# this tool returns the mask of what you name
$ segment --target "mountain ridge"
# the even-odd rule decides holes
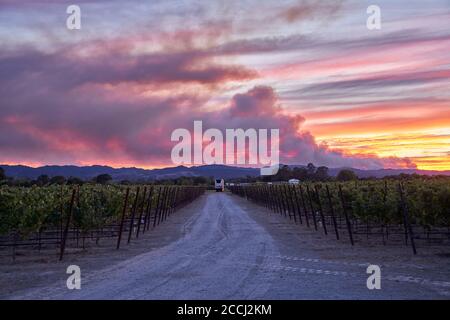
[[[181,166],[153,169],[147,169],[132,167],[117,168],[101,165],[84,166],[68,165],[48,165],[36,168],[22,165],[0,165],[4,170],[6,175],[15,178],[22,178],[35,179],[40,175],[47,175],[51,177],[60,175],[66,177],[77,177],[83,179],[91,179],[100,174],[110,174],[114,180],[128,180],[132,181],[165,179],[176,178],[182,176],[190,177],[205,176],[221,177],[225,179],[246,177],[247,176],[259,176],[260,168],[241,167],[222,165],[205,165],[189,167]],[[329,172],[330,176],[336,176],[340,170],[347,169],[354,171],[361,178],[366,178],[371,177],[380,178],[391,175],[397,175],[402,173],[409,174],[438,175],[446,175],[450,176],[450,170],[444,171],[409,169],[374,169],[370,170],[351,168],[329,168]],[[303,165],[288,165],[291,167],[306,167]]]

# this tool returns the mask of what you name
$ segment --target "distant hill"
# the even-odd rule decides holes
[[[182,176],[193,177],[197,176],[214,177],[221,177],[225,179],[252,176],[258,176],[260,171],[258,168],[248,168],[220,165],[205,165],[194,167],[189,167],[181,166],[150,170],[138,168],[114,168],[107,166],[93,165],[95,166],[46,166],[35,168],[19,165],[0,165],[4,169],[7,176],[18,178],[24,178],[35,179],[40,175],[44,174],[52,177],[57,175],[68,177],[72,176],[87,180],[95,177],[100,174],[108,174],[112,176],[114,180],[128,180],[132,181],[143,180],[150,180],[174,178]],[[373,177],[380,178],[391,175],[397,175],[402,173],[411,174],[438,175],[438,174],[450,176],[450,171],[431,171],[411,169],[387,169],[365,170],[350,168],[330,168],[328,173],[332,176],[336,176],[341,169],[348,169],[352,170],[361,178]],[[292,165],[289,167],[305,167],[301,165]]]
[[[24,178],[35,179],[41,175],[47,175],[51,177],[55,176],[76,177],[86,180],[97,176],[100,174],[110,174],[114,180],[129,180],[131,181],[144,180],[169,179],[184,176],[189,177],[202,176],[209,177],[209,176],[226,178],[225,179],[259,175],[259,169],[255,168],[246,168],[221,165],[208,165],[193,167],[189,167],[181,166],[150,170],[138,168],[114,168],[107,166],[101,166],[97,165],[91,166],[74,166],[70,165],[64,166],[46,166],[34,168],[20,165],[0,165],[4,169],[6,176],[17,178]]]

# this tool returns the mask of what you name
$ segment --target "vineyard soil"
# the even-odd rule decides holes
[[[238,197],[225,193],[208,193],[170,217],[165,223],[138,240],[116,251],[107,245],[69,252],[62,263],[55,262],[54,254],[23,252],[13,264],[8,256],[2,256],[0,263],[0,298],[29,299],[228,299],[404,299],[417,298],[450,299],[450,262],[449,247],[423,247],[419,255],[413,256],[408,247],[373,245],[358,243],[352,248],[345,238],[338,242],[304,226],[296,225],[287,219]],[[66,269],[71,263],[81,266],[82,278],[81,290],[67,290],[66,285]],[[368,290],[366,286],[366,269],[369,264],[381,265],[381,290]]]

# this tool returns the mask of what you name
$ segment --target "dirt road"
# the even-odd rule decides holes
[[[87,268],[80,264],[82,275],[81,290],[68,290],[65,283],[66,275],[48,285],[35,287],[10,294],[6,298],[21,299],[33,298],[42,299],[361,299],[450,298],[450,259],[427,254],[414,258],[406,248],[352,247],[345,243],[340,243],[293,223],[258,206],[226,193],[208,193],[184,209],[190,211],[189,215],[181,213],[178,219],[186,218],[178,227],[179,237],[166,245],[113,263],[98,270]],[[378,264],[381,268],[381,290],[369,290],[366,285],[367,276],[366,269],[369,264]],[[95,262],[96,256],[87,258]],[[36,272],[45,272],[38,268]]]

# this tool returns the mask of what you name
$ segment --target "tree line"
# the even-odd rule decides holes
[[[210,186],[214,185],[214,177],[203,177],[205,176],[189,177],[181,176],[181,177],[151,180],[129,180],[113,181],[113,178],[108,174],[101,174],[91,179],[86,180],[76,177],[53,176],[41,175],[35,179],[20,178],[16,179],[6,176],[3,168],[0,167],[0,185],[30,187],[34,185],[40,186],[55,185],[82,185],[86,183],[101,184],[109,184],[111,183],[123,185],[149,184],[166,185],[181,185]],[[355,172],[350,169],[341,169],[335,177],[329,174],[329,168],[325,166],[317,166],[310,163],[304,167],[292,167],[285,165],[281,166],[277,174],[273,176],[251,176],[236,178],[226,179],[226,182],[243,183],[268,182],[274,182],[287,181],[291,179],[297,179],[301,181],[323,182],[332,181],[342,181],[340,182],[359,180],[378,180],[375,177],[359,178]],[[402,180],[415,179],[419,177],[423,179],[431,179],[432,176],[413,174],[403,174],[387,176],[383,179]],[[449,179],[447,176],[441,176],[445,179]]]
[[[358,178],[357,174],[353,171],[349,169],[342,169],[335,178],[329,175],[329,168],[325,166],[316,167],[313,163],[309,163],[306,167],[291,167],[287,165],[281,165],[276,175],[271,176],[253,177],[248,176],[244,178],[232,179],[234,183],[235,182],[272,182],[287,181],[291,179],[297,179],[301,181],[321,181],[323,182],[336,180],[341,181],[348,181],[357,180]]]
[[[82,179],[78,177],[66,177],[59,175],[50,177],[44,174],[39,176],[35,179],[7,177],[3,168],[0,167],[0,185],[17,186],[24,187],[58,185],[81,185],[90,183],[91,184],[110,184],[112,183],[122,185],[150,184],[163,185],[176,185],[205,186],[214,184],[214,177],[183,177],[185,176],[169,179],[145,180],[132,181],[126,180],[114,181],[110,174],[100,174],[90,179]]]

